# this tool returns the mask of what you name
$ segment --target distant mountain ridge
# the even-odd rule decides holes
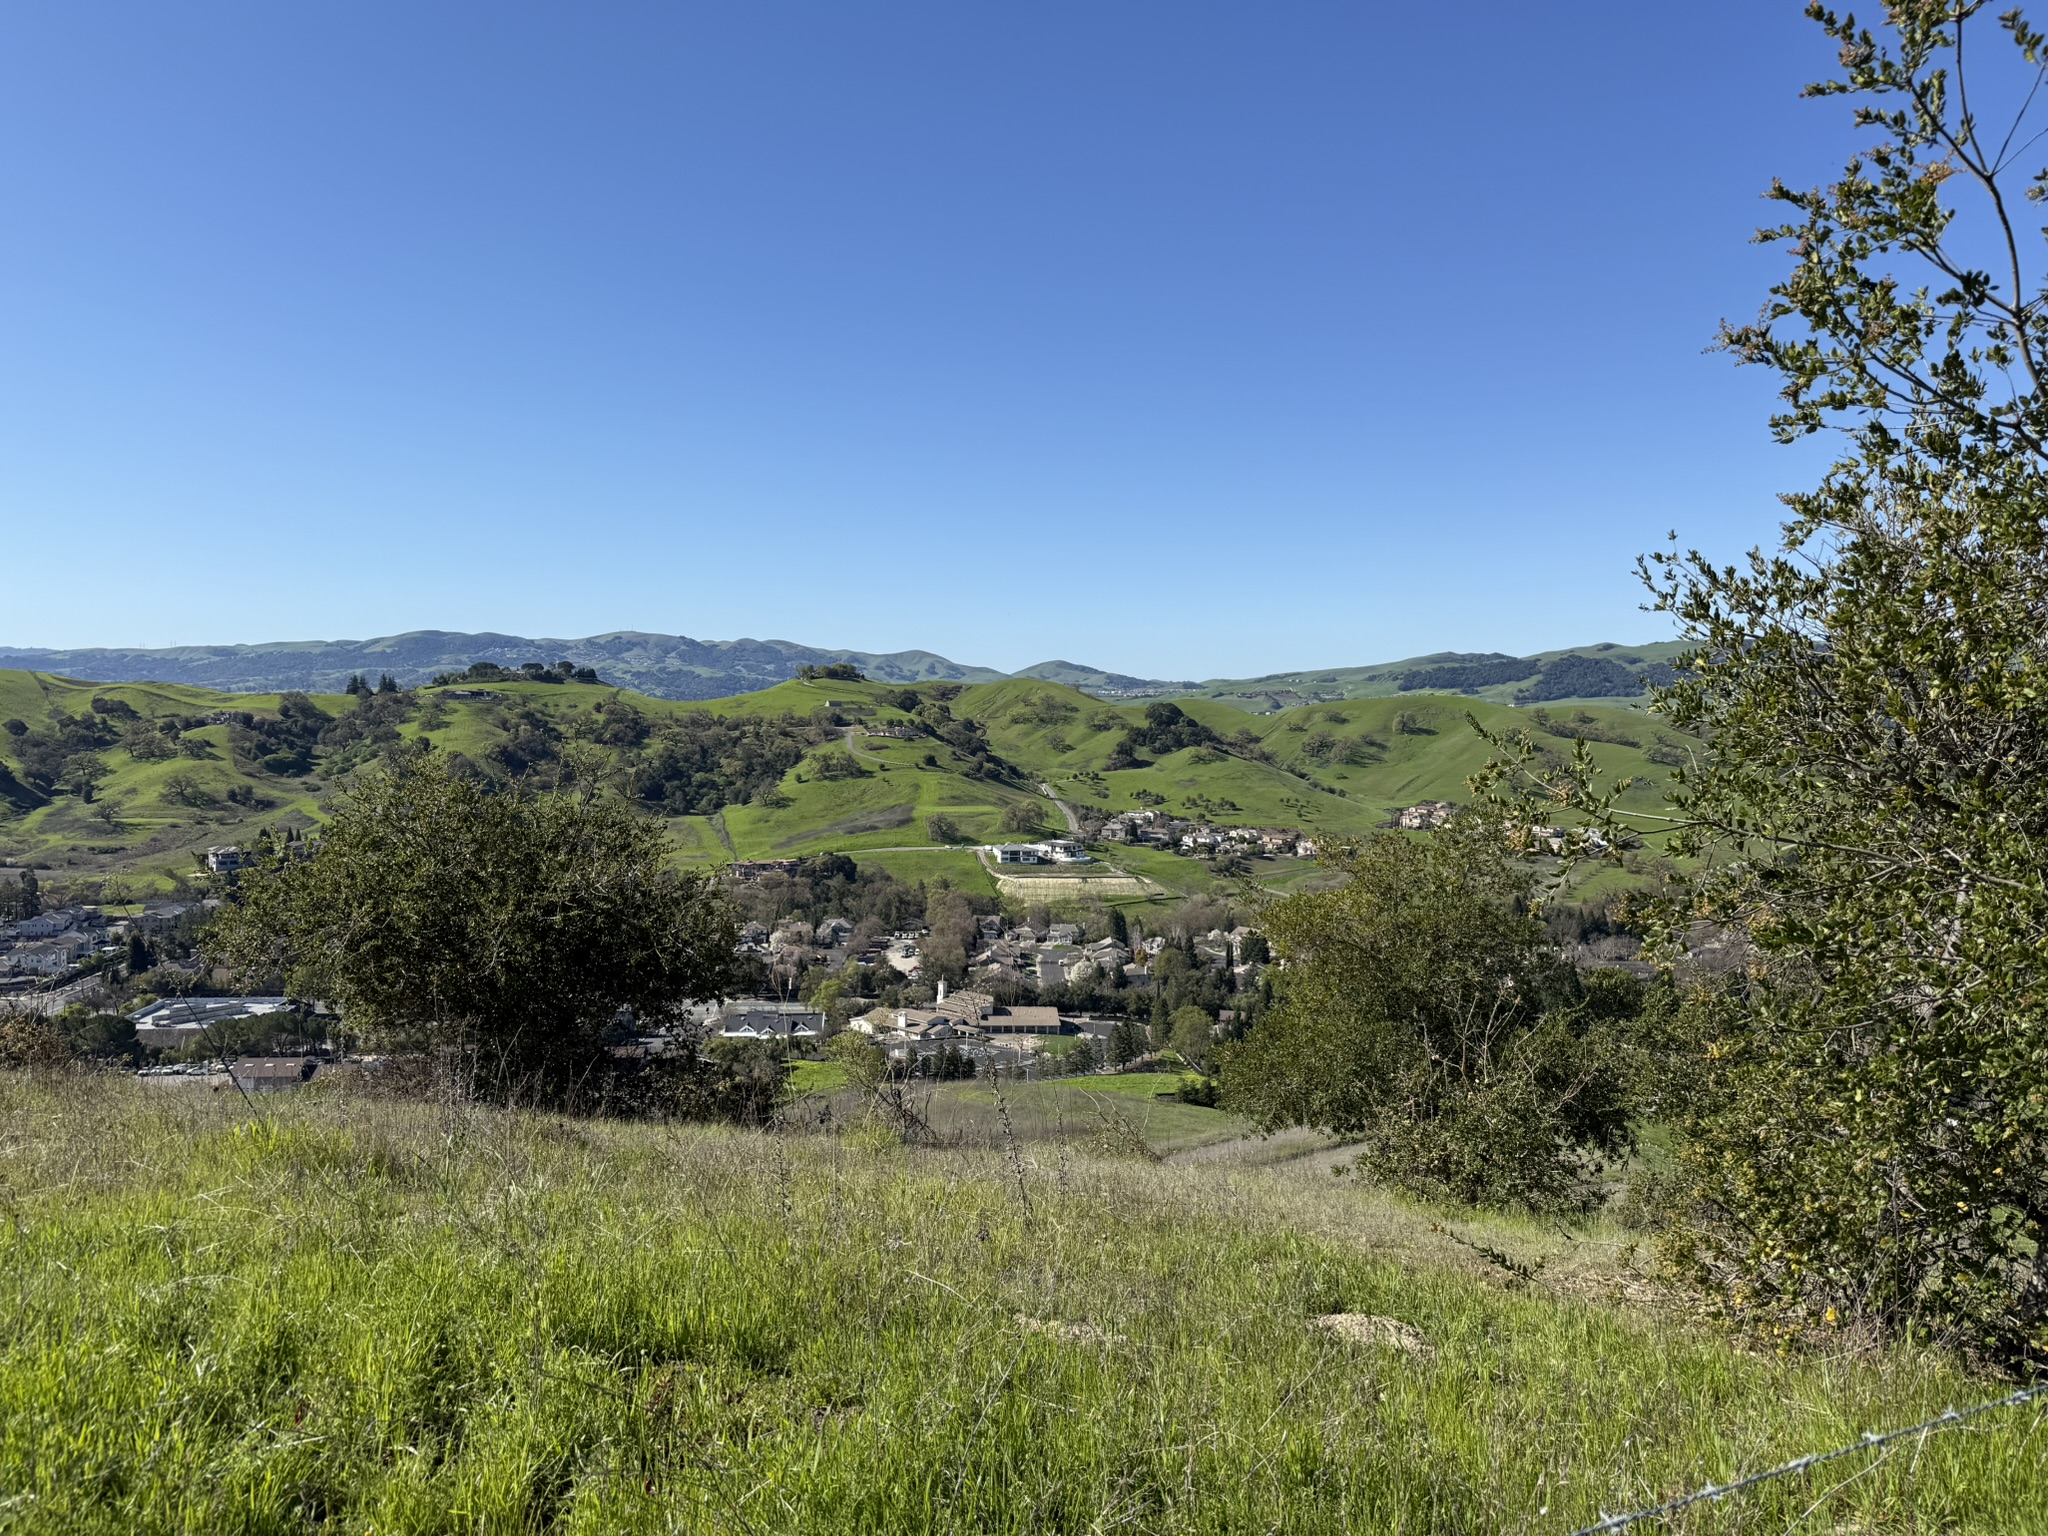
[[[101,648],[68,650],[0,647],[0,668],[23,668],[109,682],[156,681],[206,687],[229,692],[336,691],[354,674],[391,674],[401,685],[412,686],[483,660],[506,666],[565,660],[595,669],[605,681],[658,697],[682,700],[728,697],[788,681],[801,666],[852,663],[877,680],[905,683],[998,681],[1009,675],[993,669],[959,664],[921,649],[887,654],[811,647],[781,640],[698,641],[690,637],[623,631],[576,639],[533,638],[502,634],[426,630],[366,640],[305,641],[142,649]]]
[[[996,682],[1012,676],[1061,683],[1110,700],[1209,697],[1262,713],[1303,703],[1421,691],[1449,691],[1509,704],[1637,695],[1684,646],[1677,641],[1630,647],[1607,643],[1514,657],[1503,653],[1443,652],[1396,662],[1205,681],[1148,679],[1063,660],[1048,660],[1013,673],[964,664],[922,649],[885,653],[813,647],[782,640],[699,641],[685,636],[619,631],[574,640],[425,630],[365,640],[302,641],[160,648],[0,648],[0,665],[109,683],[150,681],[198,686],[227,692],[340,691],[352,674],[389,674],[408,687],[480,661],[506,666],[564,661],[594,669],[604,681],[660,698],[690,700],[732,697],[790,680],[800,667],[850,663],[874,680],[899,684]]]

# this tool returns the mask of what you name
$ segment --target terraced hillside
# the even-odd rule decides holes
[[[718,863],[840,851],[880,863],[902,878],[939,877],[987,889],[992,875],[974,847],[1143,807],[1223,826],[1299,827],[1325,842],[1383,825],[1393,812],[1425,800],[1461,801],[1489,749],[1467,726],[1467,711],[1497,728],[1539,727],[1539,739],[1560,753],[1585,734],[1605,769],[1647,779],[1631,803],[1646,811],[1681,742],[1629,708],[1558,708],[1547,715],[1459,698],[1413,694],[1252,714],[1221,701],[1110,705],[1060,684],[1030,679],[914,687],[867,681],[794,681],[724,700],[677,702],[591,684],[515,682],[378,694],[249,695],[157,684],[96,684],[30,672],[0,672],[0,859],[160,889],[193,876],[207,846],[248,842],[265,829],[315,830],[332,798],[385,754],[428,741],[503,783],[599,784],[666,816],[679,860]],[[1122,895],[1213,889],[1216,871],[1160,849],[1111,848],[1095,875],[1130,877]],[[1228,879],[1287,884],[1310,867],[1262,860]]]

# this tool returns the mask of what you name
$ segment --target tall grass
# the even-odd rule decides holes
[[[303,1095],[250,1105],[105,1081],[1,1081],[0,1528],[38,1532],[819,1531],[1549,1531],[1974,1398],[1988,1389],[1938,1359],[1895,1352],[1775,1359],[1602,1294],[1629,1281],[1613,1250],[1508,1222],[1485,1228],[1487,1246],[1573,1248],[1555,1283],[1525,1284],[1433,1230],[1425,1216],[1333,1180],[1216,1162],[1191,1167],[992,1151],[863,1150],[829,1137],[621,1125]],[[2048,1481],[2037,1417],[2017,1411],[1811,1483],[1791,1479],[1669,1527],[1688,1531],[2048,1529]],[[1310,1325],[1332,1311],[1393,1316],[1422,1331],[1434,1355],[1345,1340]]]

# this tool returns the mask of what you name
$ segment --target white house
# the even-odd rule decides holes
[[[5,957],[17,971],[37,975],[51,976],[60,975],[72,968],[83,954],[92,948],[92,943],[81,934],[67,933],[18,946]]]
[[[42,913],[32,917],[21,919],[16,926],[17,936],[23,939],[39,939],[53,937],[74,927],[75,915],[67,910]]]

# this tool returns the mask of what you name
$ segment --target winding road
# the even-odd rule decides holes
[[[1039,782],[1038,787],[1042,792],[1061,812],[1065,818],[1070,835],[1077,840],[1081,837],[1082,831],[1080,819],[1071,805],[1059,798],[1049,782]]]

